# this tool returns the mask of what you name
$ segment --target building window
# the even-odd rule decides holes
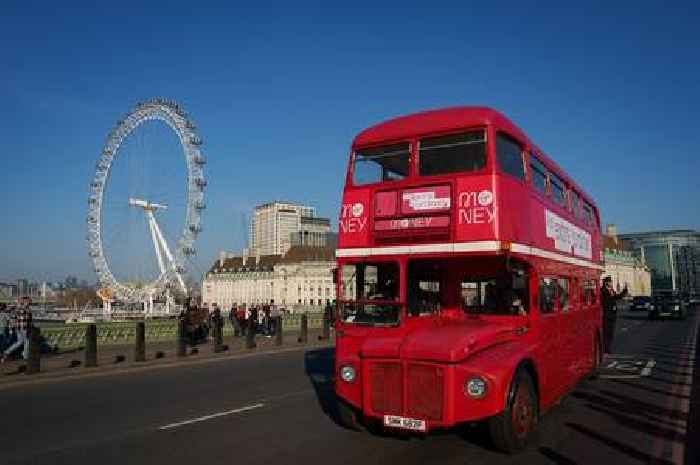
[[[524,167],[522,157],[522,149],[520,145],[508,136],[498,133],[496,147],[498,163],[502,171],[511,175],[520,180],[524,180],[525,176],[524,171]]]
[[[478,171],[485,167],[486,159],[486,133],[483,129],[461,134],[421,139],[419,149],[419,174],[425,176],[462,172]]]

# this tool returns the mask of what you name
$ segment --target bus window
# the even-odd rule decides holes
[[[541,278],[539,284],[539,290],[538,294],[539,306],[540,313],[547,314],[554,313],[555,309],[556,287],[555,280],[552,278]]]
[[[581,201],[580,197],[577,192],[572,190],[571,193],[571,200],[572,208],[575,218],[580,220],[583,216],[582,215]]]
[[[404,178],[408,175],[409,167],[410,144],[406,143],[401,143],[382,147],[360,150],[355,153],[353,171],[353,184],[358,185],[375,183],[384,181],[399,180]]]
[[[592,207],[586,202],[583,202],[583,210],[584,220],[587,225],[591,226],[595,226],[595,224]]]
[[[555,175],[550,173],[550,180],[552,191],[552,197],[555,203],[559,204],[561,206],[566,208],[565,185],[562,180]]]
[[[515,315],[525,315],[527,311],[527,275],[522,271],[517,270],[511,274],[506,273],[496,278],[467,278],[461,281],[461,296],[462,304],[466,312],[472,314]]]
[[[502,171],[511,175],[521,180],[525,180],[524,168],[522,156],[522,149],[519,144],[509,137],[503,134],[499,133],[497,137],[496,147],[498,163]]]
[[[586,280],[583,286],[584,302],[588,305],[592,305],[596,303],[596,285],[594,280]]]
[[[427,138],[421,139],[419,147],[419,173],[423,176],[462,172],[476,171],[484,168],[486,161],[486,135],[484,129],[461,134]]]
[[[415,261],[409,263],[407,275],[407,296],[408,312],[409,316],[417,316],[431,314],[437,312],[441,309],[442,304],[440,291],[444,273],[445,266],[437,262],[427,261]]]
[[[531,180],[534,187],[543,194],[546,194],[547,175],[547,171],[543,164],[532,154],[530,157],[530,164]]]
[[[569,309],[569,280],[565,278],[558,278],[557,281],[557,285],[560,309],[564,312],[567,312]]]
[[[343,322],[374,325],[388,325],[397,324],[399,320],[400,306],[398,302],[399,294],[399,268],[396,262],[383,262],[379,263],[364,263],[342,266],[342,316]]]

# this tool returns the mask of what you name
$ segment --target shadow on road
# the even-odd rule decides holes
[[[343,427],[339,419],[338,403],[335,395],[333,378],[334,370],[334,348],[323,348],[306,351],[304,360],[305,372],[314,388],[318,403],[324,413],[337,425]]]
[[[603,444],[635,459],[643,463],[652,463],[658,465],[672,465],[671,461],[656,458],[633,447],[617,440],[603,435],[582,425],[574,423],[567,422],[565,426],[595,441]]]

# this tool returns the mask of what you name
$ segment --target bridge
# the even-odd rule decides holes
[[[506,456],[493,450],[481,425],[471,425],[424,438],[386,434],[379,431],[358,433],[343,429],[336,422],[337,413],[332,389],[333,363],[332,341],[305,345],[288,336],[283,347],[268,350],[262,345],[256,350],[233,349],[234,335],[224,337],[233,348],[225,355],[190,357],[181,362],[151,360],[142,366],[127,363],[123,368],[74,368],[68,375],[52,377],[47,373],[33,377],[6,374],[0,377],[0,409],[4,426],[0,441],[4,464],[184,464],[201,463],[284,464],[315,463],[364,464],[564,464],[700,464],[700,395],[697,344],[700,315],[697,306],[686,321],[649,321],[642,313],[624,312],[618,324],[617,355],[608,360],[601,380],[583,382],[576,390],[542,417],[537,441],[519,456]]]

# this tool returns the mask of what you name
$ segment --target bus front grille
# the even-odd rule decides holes
[[[370,396],[370,403],[372,411],[379,414],[386,414],[401,415],[402,405],[402,378],[401,367],[400,363],[384,362],[370,363],[369,372]]]
[[[420,364],[410,364],[407,369],[408,373],[407,380],[407,414],[409,417],[433,420],[442,420],[443,414],[444,388],[444,376],[443,369],[437,366]]]

